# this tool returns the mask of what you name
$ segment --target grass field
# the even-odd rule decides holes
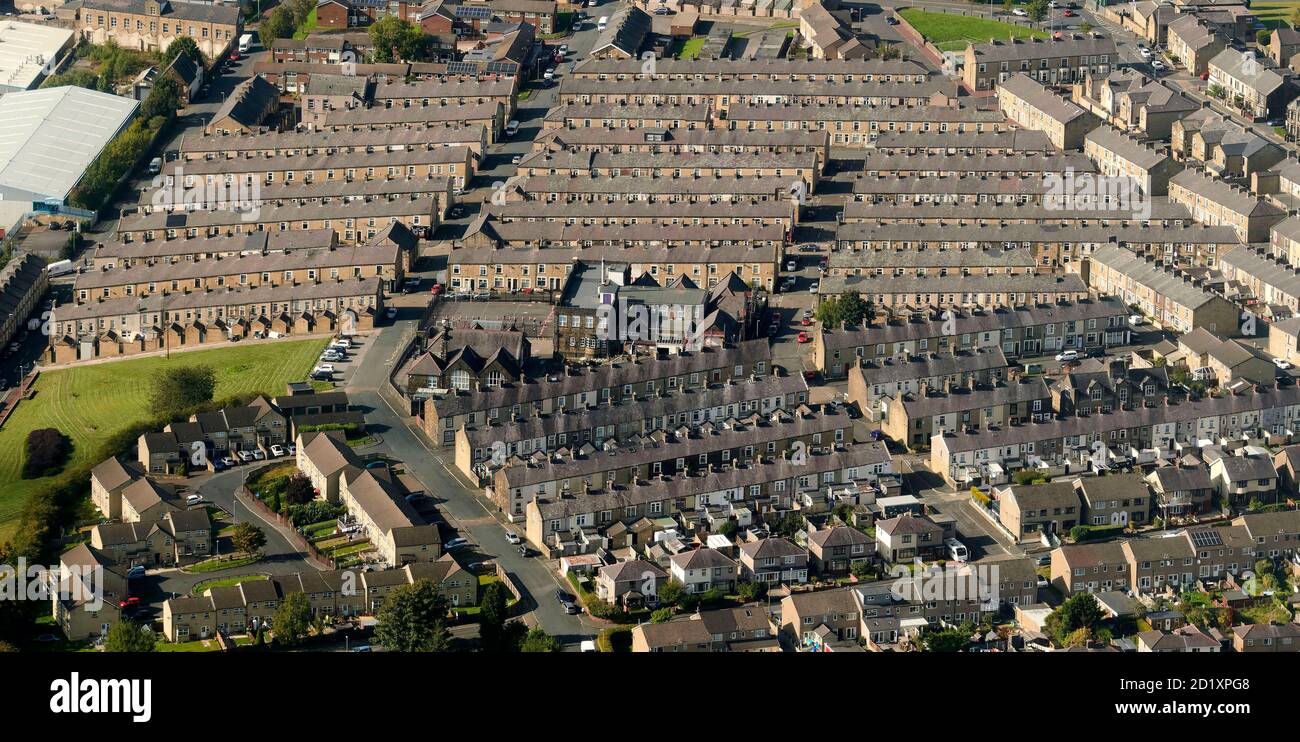
[[[1268,28],[1274,28],[1280,25],[1291,25],[1291,19],[1296,9],[1300,7],[1300,0],[1289,0],[1281,2],[1252,2],[1249,11]]]
[[[987,42],[990,38],[1004,40],[1014,38],[1047,38],[1048,34],[1042,31],[984,18],[963,16],[908,8],[898,11],[900,15],[930,42],[943,51],[955,51],[965,49],[967,42]]]
[[[91,462],[106,437],[121,429],[149,418],[147,409],[148,381],[155,370],[169,366],[208,364],[215,369],[218,381],[216,399],[251,392],[282,394],[288,381],[304,379],[327,341],[316,339],[242,346],[177,354],[169,358],[153,357],[99,364],[42,373],[34,387],[34,398],[22,402],[0,432],[0,541],[6,537],[29,494],[51,482],[53,478],[21,480],[21,471],[27,434],[33,429],[55,427],[72,439],[73,451],[66,467],[67,471]]]

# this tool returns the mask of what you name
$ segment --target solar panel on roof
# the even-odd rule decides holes
[[[454,61],[447,64],[448,73],[453,74],[476,74],[478,70],[478,66],[476,63],[459,61]]]
[[[490,18],[491,14],[490,8],[478,6],[457,6],[455,9],[455,15],[464,18],[479,19]]]
[[[518,64],[514,62],[505,62],[499,61],[489,63],[486,67],[486,73],[492,74],[515,75],[518,69]]]
[[[165,220],[165,225],[170,228],[183,226],[187,223],[186,213],[169,213]]]
[[[1222,545],[1223,543],[1221,536],[1217,531],[1211,530],[1205,530],[1203,531],[1195,531],[1190,533],[1195,546],[1198,547],[1208,547]]]

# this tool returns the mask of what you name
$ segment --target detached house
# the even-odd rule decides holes
[[[1164,518],[1198,515],[1208,512],[1214,492],[1214,486],[1208,468],[1202,464],[1186,465],[1180,463],[1176,465],[1159,467],[1150,472],[1145,478],[1155,493],[1155,507],[1159,515]]]
[[[926,517],[905,514],[876,522],[876,552],[884,561],[894,564],[911,562],[914,558],[926,561],[939,558],[943,553],[944,529]]]
[[[668,574],[654,563],[641,560],[631,560],[601,567],[595,580],[597,597],[615,605],[631,609],[647,606],[653,607],[658,604],[658,596],[660,589],[668,579]]]
[[[671,578],[685,585],[686,592],[693,594],[703,593],[715,589],[726,593],[734,589],[739,571],[738,563],[717,550],[710,548],[702,548],[675,554],[669,558]]]

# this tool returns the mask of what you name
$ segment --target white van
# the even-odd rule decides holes
[[[950,559],[957,562],[964,563],[968,561],[969,557],[969,553],[966,547],[958,539],[949,539],[945,540],[945,545]]]
[[[238,44],[238,49],[241,54],[249,52],[253,44],[253,35],[250,33],[245,33],[240,38]]]
[[[607,28],[608,17],[603,16],[598,19],[597,27],[598,31],[603,31]]]
[[[510,120],[505,127],[505,132],[507,136],[513,137],[518,131],[520,124],[517,120]]]
[[[50,263],[47,267],[47,276],[53,277],[75,272],[76,268],[71,260],[65,259]]]

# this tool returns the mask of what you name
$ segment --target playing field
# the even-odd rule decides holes
[[[1280,2],[1252,2],[1250,6],[1250,12],[1269,29],[1282,25],[1291,25],[1290,21],[1295,11],[1300,5],[1300,0],[1288,0]]]
[[[943,51],[957,51],[965,49],[967,42],[985,43],[992,39],[1004,40],[1014,38],[1048,38],[1048,33],[1025,27],[983,18],[906,8],[899,11],[900,15],[930,42]]]
[[[51,478],[21,480],[21,471],[28,431],[53,426],[72,439],[74,449],[66,467],[67,471],[90,462],[107,436],[131,424],[148,419],[149,379],[155,370],[168,366],[210,365],[215,369],[218,381],[216,399],[251,392],[284,394],[286,382],[305,379],[327,341],[323,339],[267,343],[175,354],[170,358],[152,357],[57,370],[41,374],[34,387],[34,398],[22,402],[0,432],[0,540],[7,536],[28,494],[50,482]]]

